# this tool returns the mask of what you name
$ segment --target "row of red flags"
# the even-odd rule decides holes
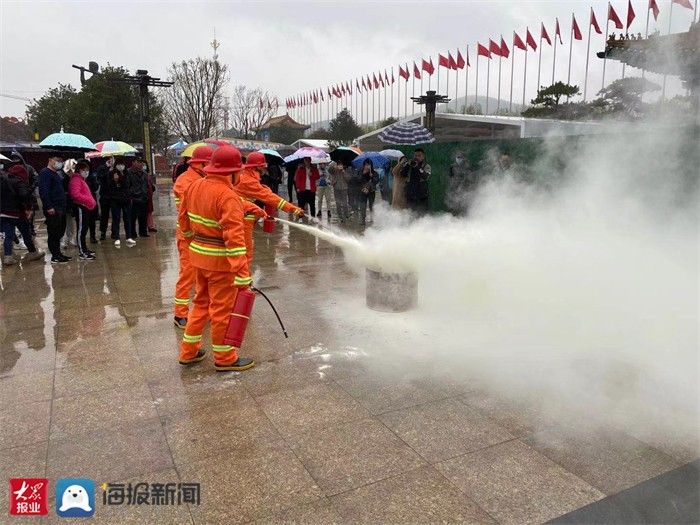
[[[396,82],[392,71],[390,78],[384,69],[384,76],[380,71],[378,78],[375,73],[365,78],[361,76],[361,82],[355,79],[355,88],[360,92],[388,86]],[[502,36],[499,43],[489,39],[488,47],[477,42],[477,56],[483,56],[490,59],[494,56],[508,58],[511,51]],[[454,57],[449,51],[446,56],[438,53],[438,67],[454,70],[459,70],[471,66],[468,53],[464,57],[458,49]],[[287,109],[325,101],[322,88],[287,99],[286,104]],[[529,46],[533,51],[537,50],[537,42],[527,27],[525,41],[514,31],[512,47],[526,51]],[[351,81],[327,88],[327,96],[329,101],[332,97],[341,98],[347,95],[353,95]],[[414,61],[412,71],[414,79],[421,79],[423,71],[432,76],[436,69],[431,58],[428,60],[422,59],[420,69]],[[613,6],[609,2],[608,6],[607,21],[614,23],[616,29],[621,29],[625,27]],[[636,17],[631,0],[628,0],[626,25],[627,31]],[[573,13],[571,33],[575,40],[583,40],[582,33]],[[598,35],[603,33],[591,7],[589,24]],[[408,81],[412,75],[408,64],[399,65],[398,75]],[[651,10],[656,21],[660,11],[656,0],[648,0],[648,10]],[[546,41],[551,47],[552,41],[543,22],[541,26],[540,39]],[[554,37],[559,39],[559,43],[563,44],[559,21],[557,17],[555,25]],[[693,10],[690,0],[671,0],[672,2]]]

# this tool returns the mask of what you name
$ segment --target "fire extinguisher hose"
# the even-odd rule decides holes
[[[270,300],[260,289],[254,287],[250,287],[253,291],[261,295],[267,302],[270,306],[274,313],[281,327],[284,334],[285,338],[288,338],[288,335],[283,323],[276,309],[273,304]]]

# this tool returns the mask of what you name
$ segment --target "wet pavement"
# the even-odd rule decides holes
[[[426,523],[430,522],[535,523],[554,519],[679,467],[696,457],[693,448],[664,448],[618,432],[571,433],[535,409],[473,387],[425,374],[421,378],[394,373],[371,360],[383,343],[361,327],[339,330],[344,298],[363,299],[363,278],[349,270],[339,249],[299,231],[278,227],[273,235],[256,234],[256,282],[277,305],[291,336],[285,341],[272,311],[258,299],[242,353],[259,361],[256,369],[241,373],[215,373],[210,359],[186,369],[177,363],[177,348],[182,332],[172,326],[172,303],[178,268],[174,239],[175,209],[166,186],[158,187],[158,233],[130,248],[104,243],[96,248],[98,260],[55,266],[37,263],[1,269],[0,308],[0,470],[3,477],[48,477],[52,485],[60,477],[84,477],[107,483],[201,483],[201,504],[104,506],[98,487],[95,521],[109,523]],[[61,522],[51,505],[48,517],[25,519],[32,522]],[[7,515],[7,494],[0,494],[0,515]],[[43,230],[38,244],[46,246]]]

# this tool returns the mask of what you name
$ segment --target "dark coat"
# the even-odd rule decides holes
[[[67,200],[62,173],[53,170],[45,166],[39,173],[39,192],[44,212],[50,209],[54,209],[58,213],[66,213],[67,204]]]
[[[133,201],[141,203],[145,203],[148,202],[150,193],[149,188],[149,178],[147,173],[142,170],[134,168],[130,168],[127,173],[130,189],[130,195]]]
[[[121,172],[115,169],[109,171],[107,178],[107,186],[109,198],[113,200],[122,202],[127,201],[131,198],[130,180],[126,170]],[[115,180],[115,175],[117,175],[117,180]]]

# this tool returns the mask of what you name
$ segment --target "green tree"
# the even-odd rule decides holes
[[[142,140],[142,124],[138,88],[118,81],[129,74],[126,69],[107,65],[99,74],[91,76],[77,93],[71,86],[59,85],[27,108],[27,119],[31,127],[38,130],[42,137],[57,131],[63,126],[65,131],[83,134],[95,142],[113,139],[139,144]],[[166,145],[168,133],[163,114],[163,107],[160,99],[153,93],[149,93],[151,142],[157,147]]]
[[[579,105],[569,102],[569,98],[579,95],[579,86],[567,84],[559,81],[550,86],[541,88],[538,92],[536,98],[531,100],[531,106],[523,111],[522,115],[526,117],[568,119],[576,118],[578,114]],[[562,102],[562,97],[566,97],[566,102]]]
[[[77,95],[76,91],[72,86],[65,84],[59,84],[58,87],[52,88],[38,99],[36,99],[28,105],[26,113],[27,120],[30,127],[38,132],[42,139],[54,132],[59,131],[61,127],[65,127],[68,131],[74,128],[74,122],[69,119],[69,108],[72,102]]]
[[[387,127],[388,126],[397,122],[398,122],[398,119],[394,117],[388,117],[379,124],[379,128]]]
[[[605,114],[619,116],[636,119],[642,116],[648,106],[642,100],[642,96],[648,92],[661,90],[661,86],[645,78],[639,77],[626,77],[612,82],[597,94],[601,95],[596,102],[602,107]]]
[[[348,145],[356,138],[362,134],[362,130],[357,124],[350,113],[347,109],[344,109],[339,112],[335,118],[330,121],[329,126],[329,140],[333,143],[339,145]]]

